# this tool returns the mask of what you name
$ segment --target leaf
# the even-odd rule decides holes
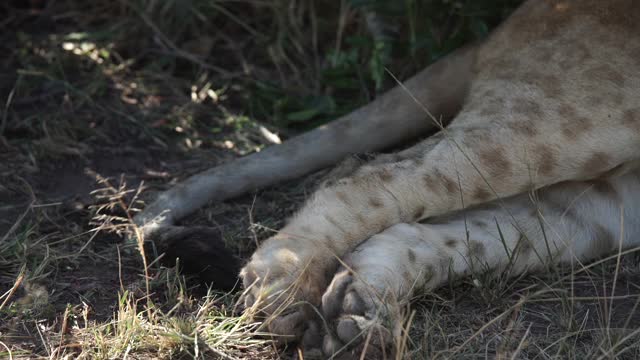
[[[286,116],[286,120],[290,122],[304,122],[310,120],[314,117],[320,113],[317,109],[306,109],[308,110],[304,110],[291,113]]]
[[[317,116],[322,115],[330,114],[334,112],[336,108],[335,100],[329,96],[320,96],[316,97],[310,98],[306,109],[300,111],[292,112],[286,115],[285,119],[290,122],[303,122],[308,121],[312,119]]]
[[[471,22],[470,25],[470,29],[477,39],[481,39],[487,36],[489,32],[489,29],[486,23],[482,20],[478,18],[474,18]]]

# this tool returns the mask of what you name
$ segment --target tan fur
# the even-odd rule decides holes
[[[529,0],[476,50],[473,72],[464,106],[447,128],[439,135],[400,153],[390,161],[377,161],[361,166],[353,174],[317,191],[280,232],[262,244],[241,273],[248,289],[246,305],[266,304],[265,313],[273,313],[286,295],[314,306],[322,306],[334,329],[325,342],[325,351],[332,352],[358,330],[386,325],[382,319],[395,319],[400,305],[414,295],[416,290],[433,288],[448,278],[453,261],[453,275],[467,275],[476,262],[495,268],[504,266],[513,254],[518,254],[513,269],[520,272],[548,261],[584,261],[615,249],[617,238],[611,222],[585,218],[583,214],[618,214],[610,204],[624,198],[615,195],[623,191],[629,199],[640,190],[636,171],[614,178],[609,171],[621,166],[633,168],[640,155],[640,3],[632,0],[583,1]],[[270,329],[276,333],[287,334],[304,329],[310,312],[299,304],[270,320]],[[477,237],[465,238],[459,212],[449,216],[441,226],[434,222],[436,217],[503,198],[484,209],[469,210]],[[544,216],[558,232],[552,233],[553,253],[546,254],[537,216]],[[499,215],[510,251],[497,241],[493,218]],[[592,195],[577,208],[569,205],[587,187]],[[541,193],[542,200],[533,203],[526,192],[557,184]],[[388,311],[381,317],[373,315],[383,301]],[[338,270],[339,258],[345,259],[352,269]],[[504,216],[500,207],[509,209],[513,214]]]

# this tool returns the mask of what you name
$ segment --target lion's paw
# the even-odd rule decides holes
[[[315,308],[320,305],[321,296],[326,286],[325,270],[321,263],[308,261],[304,263],[299,259],[303,256],[296,257],[288,249],[276,249],[269,252],[260,250],[254,254],[251,261],[243,268],[240,274],[244,284],[245,292],[243,296],[244,306],[244,311],[263,321],[266,330],[272,334],[278,340],[284,342],[296,341],[301,339],[305,333],[309,331],[310,325],[316,318],[319,311]]]
[[[323,351],[328,356],[340,353],[352,353],[357,356],[363,351],[367,351],[367,358],[374,358],[383,354],[389,355],[393,351],[394,343],[393,329],[397,326],[394,322],[396,310],[390,308],[392,302],[383,301],[385,295],[374,289],[348,270],[344,270],[337,273],[322,298],[322,309],[324,317],[329,329],[323,340]]]

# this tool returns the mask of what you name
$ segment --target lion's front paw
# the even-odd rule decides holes
[[[243,296],[245,312],[262,320],[267,330],[283,342],[299,340],[308,329],[318,312],[315,307],[320,305],[321,296],[326,286],[325,274],[328,270],[328,259],[320,257],[318,253],[312,257],[306,256],[303,252],[297,253],[284,247],[263,246],[253,255],[251,260],[242,270],[240,275],[244,283],[245,291]]]

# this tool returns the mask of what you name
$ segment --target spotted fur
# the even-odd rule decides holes
[[[461,110],[440,134],[394,156],[364,164],[339,181],[318,190],[280,232],[264,242],[241,272],[247,292],[246,306],[260,306],[265,314],[274,314],[286,297],[293,302],[282,314],[269,318],[269,329],[276,334],[300,335],[310,320],[309,306],[320,307],[328,325],[323,347],[331,354],[364,332],[375,328],[392,336],[396,331],[401,308],[418,292],[434,288],[453,277],[468,275],[478,266],[493,269],[507,268],[514,273],[540,268],[550,262],[584,262],[620,248],[632,246],[640,234],[640,207],[640,173],[636,164],[640,157],[640,112],[637,105],[640,94],[640,2],[632,0],[528,0],[476,50],[467,95]]]

